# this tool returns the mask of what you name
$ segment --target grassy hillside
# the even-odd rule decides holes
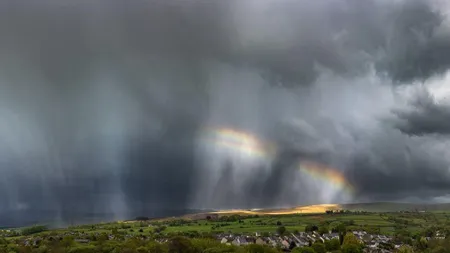
[[[405,229],[413,233],[425,229],[426,227],[444,224],[450,224],[450,212],[402,213],[398,212],[370,213],[359,213],[309,214],[258,215],[249,216],[251,215],[240,216],[234,213],[230,216],[224,215],[217,220],[197,219],[199,220],[176,218],[141,221],[118,222],[102,224],[78,226],[60,230],[54,230],[59,232],[78,231],[83,231],[87,233],[107,233],[115,229],[123,233],[139,235],[148,235],[163,227],[161,234],[178,233],[227,233],[250,234],[267,232],[274,233],[280,225],[284,226],[289,232],[300,231],[305,231],[305,227],[309,225],[322,226],[324,223],[330,230],[342,223],[352,230],[360,230],[371,231],[375,233],[391,235],[398,229]]]

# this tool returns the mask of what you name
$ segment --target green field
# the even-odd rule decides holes
[[[236,221],[210,220],[191,220],[179,219],[140,221],[119,222],[91,225],[87,225],[55,230],[45,232],[48,233],[54,233],[74,231],[89,233],[111,233],[111,229],[116,229],[119,233],[139,235],[140,234],[147,235],[155,232],[155,230],[162,228],[161,234],[182,233],[192,232],[195,233],[222,233],[245,234],[263,233],[264,232],[275,233],[278,227],[283,226],[290,232],[298,231],[300,232],[305,231],[305,227],[309,225],[322,226],[327,226],[330,230],[342,223],[346,224],[347,228],[353,230],[359,230],[374,231],[381,234],[391,235],[401,228],[413,232],[420,231],[431,226],[439,226],[445,224],[450,224],[450,213],[443,212],[421,213],[408,213],[390,212],[392,213],[330,214],[305,214],[285,215],[263,216],[255,217],[237,216]]]
[[[112,252],[130,252],[136,253],[147,252],[161,252],[168,253],[171,247],[184,245],[185,250],[195,248],[195,252],[201,253],[208,249],[218,250],[210,252],[281,252],[281,248],[276,249],[269,245],[262,245],[229,246],[220,243],[218,239],[230,234],[234,237],[240,235],[254,235],[245,238],[256,238],[257,234],[262,238],[283,238],[278,235],[288,236],[292,233],[316,231],[320,234],[325,234],[329,231],[337,233],[342,240],[341,245],[344,253],[345,236],[351,235],[356,238],[350,231],[365,231],[369,234],[380,234],[389,235],[393,241],[381,245],[393,249],[394,243],[407,245],[416,249],[420,252],[425,249],[430,249],[450,248],[450,239],[442,239],[442,234],[450,235],[450,212],[433,210],[429,211],[383,212],[353,211],[346,209],[333,212],[327,211],[322,213],[310,214],[303,213],[275,215],[263,214],[239,214],[235,212],[223,213],[208,213],[191,216],[175,217],[163,219],[148,220],[143,216],[140,220],[83,225],[59,229],[47,229],[44,225],[5,231],[0,229],[0,253],[43,252],[81,252],[85,253]],[[425,243],[431,237],[438,238]],[[256,251],[251,247],[263,247]],[[362,247],[366,246],[357,244]]]
[[[139,221],[117,222],[89,225],[84,225],[41,232],[47,234],[60,234],[71,232],[94,234],[105,233],[110,235],[113,231],[120,234],[135,235],[201,233],[217,234],[222,233],[244,234],[265,233],[275,233],[280,226],[284,226],[288,232],[305,231],[306,226],[313,226],[322,227],[322,231],[327,230],[332,230],[340,224],[344,224],[348,230],[363,230],[373,233],[392,235],[401,230],[406,230],[412,233],[422,231],[430,227],[450,227],[450,204],[421,205],[417,204],[391,203],[369,203],[367,204],[350,204],[340,205],[341,210],[333,212],[332,214],[323,212],[314,214],[300,213],[293,214],[275,215],[263,214],[264,210],[257,214],[221,213],[218,219],[206,220],[206,215],[201,218],[194,216],[173,217],[166,219]],[[18,236],[20,235],[20,229],[16,229]]]

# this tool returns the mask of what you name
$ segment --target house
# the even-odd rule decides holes
[[[266,243],[263,239],[259,238],[257,238],[255,242],[255,244],[262,245],[266,244]]]
[[[338,239],[339,239],[339,234],[337,233],[327,233],[329,234],[324,234],[323,236],[325,240]]]
[[[248,243],[246,239],[244,238],[246,237],[236,237],[232,242],[232,244],[236,246],[247,245]]]
[[[269,242],[269,246],[270,245],[273,247],[277,247],[278,244],[276,239],[271,237],[267,238]]]
[[[285,248],[289,248],[290,244],[291,243],[286,240],[282,240],[281,243],[281,245]]]
[[[227,238],[223,237],[225,238],[222,238],[221,243],[224,244],[228,242]]]

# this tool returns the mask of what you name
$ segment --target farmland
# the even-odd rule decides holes
[[[59,250],[63,247],[79,249],[83,252],[110,252],[109,247],[117,248],[126,247],[131,249],[146,248],[141,252],[167,252],[173,240],[189,240],[183,242],[196,248],[193,252],[203,252],[207,246],[230,252],[250,252],[251,244],[240,244],[240,239],[256,242],[257,237],[263,241],[265,251],[254,252],[277,252],[284,247],[285,251],[292,246],[298,248],[305,247],[301,240],[311,243],[314,238],[339,238],[337,248],[339,248],[339,239],[343,250],[344,246],[342,239],[350,233],[356,233],[358,240],[366,240],[362,247],[368,249],[374,248],[395,249],[392,247],[414,247],[421,250],[428,248],[447,247],[446,235],[450,233],[450,213],[441,206],[422,211],[413,206],[402,205],[403,211],[393,211],[401,207],[390,204],[379,204],[363,210],[364,205],[358,205],[358,209],[342,209],[344,205],[300,207],[287,209],[259,210],[241,210],[219,211],[158,219],[149,219],[142,216],[132,220],[74,226],[52,230],[42,226],[4,230],[0,230],[0,247],[3,242],[5,252],[22,252],[26,249],[42,252],[42,248],[51,247]],[[219,242],[226,239],[234,242],[227,248]],[[371,208],[385,211],[381,212],[367,211]],[[149,248],[162,247],[155,251]],[[286,239],[289,245],[283,244]],[[55,243],[55,238],[61,242]]]
[[[420,231],[432,226],[441,226],[446,224],[450,224],[450,213],[444,212],[412,213],[392,212],[380,213],[358,212],[350,212],[346,213],[338,213],[328,214],[324,213],[312,214],[261,215],[245,215],[231,214],[230,216],[223,214],[216,219],[190,219],[174,218],[158,220],[138,221],[127,221],[97,224],[93,225],[85,225],[53,230],[51,232],[61,233],[70,231],[74,231],[90,233],[106,233],[114,229],[121,233],[133,234],[137,235],[142,234],[148,235],[157,232],[162,234],[205,233],[223,233],[244,234],[267,233],[275,233],[278,227],[283,226],[290,232],[298,231],[303,232],[307,226],[326,226],[328,230],[333,230],[341,224],[345,224],[349,230],[359,230],[388,235],[392,235],[399,230],[407,230],[412,233]]]

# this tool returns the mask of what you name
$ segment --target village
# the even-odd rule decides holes
[[[243,246],[253,244],[270,246],[281,250],[285,252],[289,252],[295,248],[309,247],[317,242],[332,245],[334,241],[339,249],[340,241],[339,233],[328,233],[321,235],[315,231],[309,232],[288,233],[281,235],[276,234],[263,236],[259,232],[252,235],[224,234],[218,234],[214,235],[215,239],[224,245]],[[81,244],[88,244],[93,241],[105,240],[118,241],[129,239],[148,240],[153,240],[159,243],[167,243],[170,238],[164,236],[157,238],[141,235],[127,234],[123,235],[99,233],[98,232],[91,234],[83,232],[78,232],[73,231],[55,235],[39,235],[23,237],[16,243],[27,246],[39,246],[40,242],[44,240],[51,241],[61,241],[67,237],[71,238],[74,242]],[[394,252],[404,244],[395,244],[392,236],[369,234],[364,231],[352,231],[353,234],[364,247],[364,252],[379,252],[383,253]]]
[[[224,244],[239,246],[250,244],[254,244],[269,245],[276,248],[280,248],[285,251],[289,251],[296,247],[307,247],[317,242],[326,243],[335,240],[338,244],[340,239],[339,233],[329,233],[321,235],[315,231],[313,232],[306,232],[292,233],[284,235],[261,236],[258,232],[253,236],[238,236],[231,234],[227,235],[225,234],[217,235],[217,239]],[[384,235],[371,235],[364,231],[353,231],[353,233],[356,237],[365,247],[365,252],[393,252],[393,250],[388,250],[389,246],[386,245],[391,245],[393,237]],[[392,244],[394,250],[399,248],[404,244]]]
[[[29,247],[29,249],[39,249],[43,247],[73,247],[85,250],[79,252],[98,252],[108,245],[112,247],[132,247],[136,250],[129,252],[166,252],[174,244],[174,240],[184,240],[184,243],[175,243],[175,245],[193,245],[198,248],[195,252],[204,252],[205,248],[201,250],[197,247],[214,247],[220,252],[288,252],[297,253],[314,252],[318,253],[333,252],[365,252],[369,253],[412,252],[407,250],[414,248],[414,252],[422,252],[426,249],[435,248],[446,248],[450,240],[447,236],[450,232],[447,213],[392,212],[388,213],[345,212],[328,213],[322,214],[271,216],[238,216],[196,215],[187,219],[175,218],[156,220],[150,220],[144,217],[139,217],[134,220],[95,224],[89,224],[57,229],[50,229],[44,226],[0,230],[0,253],[2,243],[14,247]],[[358,247],[357,251],[344,250],[349,241]],[[136,251],[138,247],[146,247],[150,250]],[[255,247],[266,251],[251,251]]]

